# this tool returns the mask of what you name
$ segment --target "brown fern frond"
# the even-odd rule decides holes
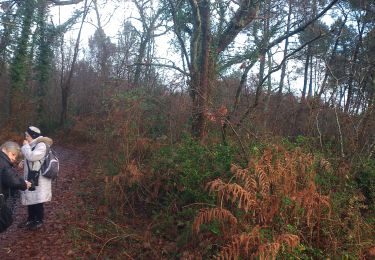
[[[218,196],[225,198],[225,200],[230,201],[233,203],[238,202],[238,203],[237,207],[242,209],[246,212],[247,212],[252,209],[254,209],[257,205],[255,194],[247,191],[241,186],[235,183],[228,183],[230,184],[225,183],[220,179],[216,179],[208,184],[210,192],[214,192],[212,191],[218,192]]]
[[[270,188],[270,184],[269,179],[266,173],[263,168],[258,165],[255,170],[256,170],[256,174],[258,178],[259,188],[261,193],[263,197],[265,197],[269,195]]]
[[[262,209],[258,212],[258,218],[261,223],[266,224],[271,223],[273,220],[275,215],[277,215],[279,211],[281,202],[281,198],[278,196],[269,196],[261,201],[260,203],[260,207],[258,208]]]
[[[244,169],[238,168],[234,174],[235,178],[243,183],[243,188],[248,191],[251,192],[256,192],[257,184],[256,180],[252,177],[250,176],[249,171],[248,169]]]
[[[211,222],[215,220],[221,223],[227,222],[231,225],[233,225],[237,224],[237,218],[229,211],[225,209],[221,208],[206,208],[201,211],[195,218],[192,227],[194,233],[199,233],[201,225],[207,223]]]
[[[315,200],[317,205],[321,205],[325,207],[331,211],[331,201],[329,197],[330,196],[320,195],[319,193],[315,193]]]
[[[223,248],[217,257],[217,259],[223,260],[230,259],[239,259],[240,255],[241,243],[239,240],[240,239],[234,239],[232,242]]]
[[[258,249],[259,257],[260,260],[267,260],[272,259],[272,260],[276,259],[276,257],[280,249],[280,243],[276,242],[272,243],[271,243],[260,245]]]
[[[254,252],[259,242],[259,228],[257,227],[256,226],[250,234],[243,234],[234,236],[229,244],[222,249],[217,258],[218,259],[239,259],[241,256],[246,258],[250,258]]]
[[[130,164],[127,165],[127,169],[129,174],[128,179],[128,185],[130,186],[141,181],[144,176],[144,175],[139,169],[134,159]]]
[[[218,179],[216,179],[212,181],[207,183],[207,189],[209,189],[210,193],[216,191],[214,192],[218,192],[223,189],[224,189],[227,184],[223,182],[219,177]]]
[[[313,181],[311,181],[308,189],[305,189],[297,193],[295,197],[292,197],[293,201],[294,200],[306,210],[306,216],[307,226],[311,227],[315,224],[311,223],[314,216],[316,219],[320,218],[321,210],[322,206],[326,207],[329,211],[329,215],[331,211],[331,209],[330,200],[328,196],[323,196],[316,192],[316,190],[315,185]]]
[[[230,172],[233,174],[237,173],[238,170],[241,170],[241,167],[235,164],[231,164]]]
[[[300,238],[296,235],[290,234],[280,234],[276,240],[276,241],[281,244],[284,243],[289,247],[293,249],[294,248],[298,246],[300,242]]]
[[[265,165],[270,166],[271,166],[272,163],[273,153],[271,148],[266,148],[268,149],[265,149],[261,158],[261,161],[263,161]]]
[[[321,158],[319,162],[320,166],[324,171],[328,172],[332,171],[332,166],[330,162],[324,158]]]
[[[256,160],[255,162],[254,158],[251,158],[251,160],[250,158],[247,166],[247,169],[254,169],[254,168],[256,164]]]
[[[227,201],[231,201],[233,203],[238,202],[238,203],[237,207],[243,209],[246,213],[250,210],[255,208],[257,205],[255,194],[247,191],[242,187],[235,183],[233,184],[227,184],[226,188],[225,189],[221,191],[222,195],[226,198]]]
[[[201,260],[203,259],[199,252],[195,250],[196,251],[191,252],[187,251],[182,252],[181,257],[178,259],[183,260]]]

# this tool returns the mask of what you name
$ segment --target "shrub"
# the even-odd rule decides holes
[[[330,197],[322,195],[317,191],[314,180],[316,173],[314,167],[315,158],[310,154],[306,154],[297,149],[291,152],[279,147],[266,148],[260,158],[251,161],[247,167],[243,168],[233,164],[230,171],[232,175],[228,181],[221,177],[208,183],[209,192],[217,194],[217,207],[202,209],[196,217],[192,226],[194,232],[199,234],[201,225],[216,221],[220,223],[222,240],[227,242],[217,255],[221,259],[236,259],[240,257],[251,258],[258,256],[262,259],[273,259],[279,254],[285,254],[287,248],[293,249],[297,247],[302,239],[310,243],[314,241],[320,241],[321,222],[331,213]]]
[[[363,194],[366,198],[366,203],[369,207],[371,210],[375,210],[375,160],[371,159],[368,159],[363,162],[359,165],[359,169],[356,171],[355,178],[359,188],[362,192]]]

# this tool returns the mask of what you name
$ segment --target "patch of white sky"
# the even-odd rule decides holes
[[[142,31],[142,25],[138,11],[132,1],[110,1],[98,1],[99,13],[102,27],[106,35],[110,38],[113,43],[117,43],[119,33],[121,32],[124,21],[130,21],[132,25],[139,31]],[[170,43],[172,37],[171,34],[163,34],[155,39],[155,52],[157,63],[161,63],[178,66],[181,68],[181,57],[173,49]],[[68,20],[75,11],[82,11],[84,7],[84,1],[74,5],[53,6],[51,9],[51,17],[55,25],[56,24],[61,24]],[[92,1],[88,1],[91,7],[84,24],[81,36],[81,46],[85,49],[88,45],[89,38],[93,36],[98,26],[97,18]],[[74,27],[65,35],[67,40],[75,40],[79,30],[81,20],[78,20]],[[163,73],[165,78],[171,78],[176,71],[169,69],[162,69],[159,66],[159,71]],[[150,1],[155,5],[158,1]]]
[[[291,57],[291,59],[288,59],[286,69],[286,75],[284,79],[284,85],[287,90],[297,95],[301,95],[302,91],[304,79],[301,74],[305,61]],[[285,41],[281,42],[270,50],[272,58],[272,69],[277,66],[281,64],[284,56]],[[275,91],[278,87],[281,75],[281,69],[280,69],[272,73],[271,77],[272,90]],[[249,46],[249,35],[241,34],[235,38],[235,46]],[[296,35],[289,38],[289,52],[295,48],[299,47],[301,43]],[[329,27],[334,21],[331,15],[328,13],[322,17],[322,21]],[[259,72],[259,62],[249,71],[256,76]],[[322,79],[321,75],[316,76],[317,81],[313,81],[315,85],[314,91],[318,91],[318,82]],[[246,47],[240,47],[238,50],[241,51],[241,48],[246,52]],[[265,72],[265,76],[268,73],[267,68]],[[250,38],[250,41],[255,40]],[[236,70],[236,67],[233,69]]]
[[[110,37],[112,42],[116,43],[119,32],[125,20],[130,20],[133,26],[139,30],[142,30],[142,25],[140,21],[138,12],[132,1],[120,1],[117,3],[114,1],[105,1],[106,3],[98,0],[99,11],[102,27],[107,36]],[[176,53],[170,44],[172,38],[171,34],[165,34],[157,38],[155,42],[156,58],[163,62],[181,67],[181,58],[180,53]],[[288,70],[285,84],[289,86],[291,91],[300,95],[303,83],[303,78],[295,71],[302,66],[302,62],[290,61],[288,64]],[[84,2],[83,1],[78,4],[72,5],[55,6],[51,8],[51,16],[55,24],[63,23],[70,18],[74,11],[83,9]],[[87,46],[89,38],[92,37],[97,27],[97,18],[94,10],[92,1],[88,1],[92,6],[82,30],[81,41],[82,46]],[[283,56],[283,51],[284,41],[272,50],[273,54],[273,59],[276,64],[282,60]],[[235,46],[244,46],[248,45],[248,37],[241,35],[236,38]],[[69,37],[74,40],[79,29],[80,24],[79,21],[67,35]],[[271,78],[275,86],[280,77],[280,70],[273,73]],[[326,24],[331,24],[333,20],[330,15],[325,15],[323,19]],[[258,74],[259,67],[255,66],[251,73]],[[298,42],[298,39],[292,37],[291,41]],[[175,71],[170,71],[167,75],[172,75]]]
[[[111,38],[112,40],[116,40],[117,35],[124,21],[128,17],[132,17],[136,13],[134,7],[132,3],[128,1],[124,1],[121,5],[113,3],[111,4],[101,4],[99,0],[98,6],[101,23],[103,29],[107,36]],[[71,5],[52,6],[51,11],[51,15],[52,19],[55,24],[61,24],[68,20],[73,14],[76,11],[82,11],[84,7],[84,3],[83,1],[77,4]],[[88,40],[95,32],[98,26],[96,14],[94,10],[94,6],[92,1],[89,1],[90,9],[85,21],[82,32],[81,38],[84,44],[83,45],[87,44]],[[79,29],[81,20],[77,20],[77,22],[70,32],[67,33],[68,37],[75,38],[77,37],[77,33]],[[137,26],[137,22],[134,18],[134,25]]]

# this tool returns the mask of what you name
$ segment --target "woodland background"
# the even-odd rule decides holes
[[[114,0],[25,0],[0,1],[0,120],[2,141],[22,134],[28,124],[38,125],[47,135],[55,136],[59,144],[92,145],[89,155],[92,159],[91,178],[82,184],[82,196],[86,202],[87,219],[90,223],[85,232],[72,226],[71,235],[77,249],[92,250],[97,247],[101,256],[110,258],[125,254],[128,258],[205,259],[216,256],[223,259],[253,258],[268,259],[277,258],[324,259],[328,258],[361,259],[375,257],[374,227],[375,193],[375,95],[375,2],[371,0],[294,1],[262,0],[217,1],[203,0],[118,1]],[[133,16],[125,16],[116,38],[106,36],[103,12],[108,6],[120,6],[131,3]],[[65,22],[56,23],[51,17],[52,10],[64,5],[77,5],[76,9]],[[157,39],[167,34],[171,39],[163,45],[174,49],[178,61],[162,57]],[[88,22],[97,29],[84,45],[84,27]]]

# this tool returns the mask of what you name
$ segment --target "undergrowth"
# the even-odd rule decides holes
[[[118,197],[127,199],[126,204],[132,208],[134,218],[142,213],[145,218],[150,218],[150,234],[174,245],[172,250],[163,251],[166,258],[210,258],[214,256],[225,259],[231,259],[239,257],[252,257],[266,259],[278,257],[287,258],[309,258],[344,257],[355,258],[364,256],[372,244],[370,223],[371,219],[366,219],[362,216],[371,209],[363,192],[363,185],[371,186],[355,177],[352,166],[341,160],[328,160],[320,153],[315,154],[305,152],[296,146],[287,149],[282,146],[258,143],[249,147],[250,161],[247,165],[234,147],[220,144],[202,145],[187,136],[180,143],[173,145],[163,145],[153,152],[146,165],[135,168],[142,173],[143,178],[131,181],[131,176],[136,176],[135,170],[122,181],[118,179],[112,186],[125,187],[121,194],[112,189]],[[111,178],[122,178],[118,174]],[[140,213],[138,204],[142,204]],[[105,193],[108,199],[110,194]]]
[[[187,136],[175,143],[142,137],[109,141],[122,135],[114,130],[107,133],[102,144],[114,142],[114,146],[103,146],[96,152],[97,169],[94,174],[96,182],[103,183],[98,192],[98,206],[91,214],[104,217],[98,226],[98,218],[93,217],[90,232],[103,239],[99,240],[89,234],[81,235],[83,239],[91,238],[102,256],[111,255],[111,250],[120,250],[133,257],[146,258],[152,256],[164,259],[204,259],[216,257],[224,259],[258,258],[263,259],[315,259],[334,258],[359,259],[368,257],[374,245],[373,192],[373,182],[374,162],[372,158],[347,160],[321,151],[314,152],[314,140],[300,139],[295,142],[257,142],[246,148],[250,157],[247,163],[236,145],[225,145],[218,143],[204,145]],[[108,147],[114,149],[106,153]]]

